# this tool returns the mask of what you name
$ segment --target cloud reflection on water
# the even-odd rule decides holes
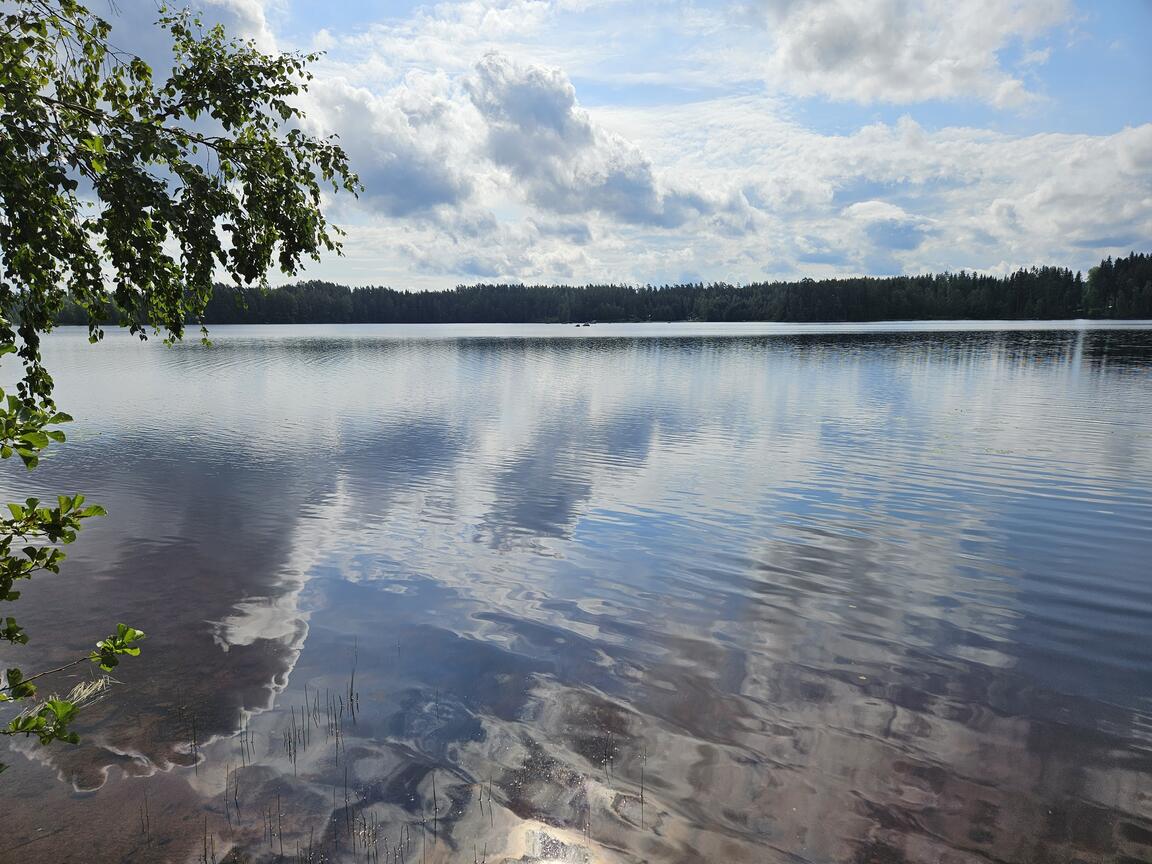
[[[74,633],[116,609],[154,635],[80,750],[37,752],[84,787],[102,766],[186,761],[191,705],[201,739],[228,734],[281,688],[273,711],[251,718],[260,749],[240,776],[250,795],[276,788],[293,803],[291,832],[332,832],[330,787],[344,781],[329,747],[288,765],[277,741],[305,694],[340,693],[355,655],[362,715],[343,732],[360,817],[410,822],[431,807],[431,776],[439,777],[439,843],[511,848],[529,833],[625,860],[762,860],[766,850],[810,860],[935,860],[946,853],[1026,860],[1045,854],[1143,854],[1151,816],[1139,787],[1148,765],[1149,696],[1136,688],[1152,662],[1132,625],[1148,622],[1149,595],[1137,568],[1152,550],[1152,515],[1142,491],[1151,480],[1147,332],[810,334],[739,338],[383,339],[364,327],[339,336],[220,328],[217,349],[58,345],[62,403],[81,418],[75,443],[36,478],[47,486],[80,484],[113,512],[71,563],[94,577],[50,583],[28,607],[38,626],[63,608]],[[193,809],[207,795],[215,824],[235,739],[223,738],[172,801]],[[1125,610],[1094,607],[1083,594],[1122,589]],[[16,781],[31,790],[44,780],[25,766]],[[232,839],[259,845],[255,822]],[[485,782],[496,793],[496,812],[484,810]],[[97,795],[132,795],[118,780]]]

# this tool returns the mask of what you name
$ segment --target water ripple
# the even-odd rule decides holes
[[[89,619],[120,615],[156,634],[140,663],[124,666],[129,692],[99,707],[80,749],[30,752],[4,778],[18,793],[8,821],[17,838],[33,839],[45,812],[92,813],[56,789],[55,772],[94,792],[105,812],[135,813],[142,774],[159,804],[153,819],[179,847],[185,816],[207,808],[216,842],[257,856],[268,844],[256,815],[279,795],[283,836],[353,860],[352,826],[422,838],[442,861],[483,847],[489,857],[592,861],[869,861],[1146,859],[1152,856],[1152,638],[1152,414],[1152,329],[943,323],[926,327],[622,326],[598,328],[218,328],[215,347],[139,345],[115,336],[95,350],[67,332],[47,343],[62,405],[78,418],[69,444],[34,476],[43,488],[80,487],[114,514],[76,549],[85,580],[49,581],[26,605],[31,625],[62,615],[79,648],[89,641]],[[108,860],[148,855],[147,844],[129,830],[31,843],[29,860],[63,860],[94,843]],[[306,717],[312,740],[301,753],[285,747]],[[27,478],[4,474],[7,494],[22,494]],[[237,781],[246,796],[234,814],[226,802]],[[399,860],[423,860],[410,844]]]

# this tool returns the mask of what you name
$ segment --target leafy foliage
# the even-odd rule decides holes
[[[357,192],[360,185],[335,140],[308,135],[299,127],[303,116],[291,100],[306,89],[313,54],[263,54],[250,42],[230,39],[220,26],[207,28],[191,13],[162,8],[158,24],[172,37],[171,66],[159,75],[141,58],[114,50],[109,41],[110,25],[75,0],[12,0],[0,7],[0,250],[0,358],[14,354],[24,366],[14,393],[0,392],[0,459],[18,456],[28,470],[36,467],[45,449],[66,439],[58,426],[71,420],[52,402],[53,381],[41,358],[41,334],[50,330],[66,305],[83,312],[93,342],[102,336],[100,322],[111,318],[145,339],[151,330],[169,340],[182,339],[186,323],[200,321],[219,273],[238,286],[262,286],[270,268],[296,274],[303,261],[339,249],[340,230],[326,221],[319,207],[326,190]],[[19,599],[15,585],[41,571],[58,573],[64,554],[60,546],[74,541],[84,521],[105,513],[79,496],[60,496],[52,507],[33,498],[7,507],[11,518],[0,519],[0,603]],[[37,736],[42,742],[76,739],[67,727],[76,715],[78,699],[51,697],[18,715],[0,732]],[[107,672],[124,656],[136,656],[143,632],[122,624],[90,654],[52,672],[90,661]],[[11,667],[0,685],[0,702],[35,699],[34,676]],[[30,638],[13,616],[0,618],[0,640],[23,646]]]

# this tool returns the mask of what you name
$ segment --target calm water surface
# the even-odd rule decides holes
[[[112,514],[83,533],[62,576],[37,580],[17,604],[31,634],[65,641],[22,664],[45,666],[85,650],[118,619],[148,631],[145,655],[116,671],[123,684],[87,713],[80,747],[16,745],[2,754],[3,855],[27,862],[246,860],[324,861],[803,862],[1152,861],[1152,328],[943,324],[806,327],[727,325],[217,328],[214,347],[141,345],[118,333],[91,347],[80,330],[55,333],[47,351],[62,407],[77,417],[68,443],[31,475],[9,462],[0,467],[4,495],[82,491]]]

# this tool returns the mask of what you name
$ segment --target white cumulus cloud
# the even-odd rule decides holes
[[[673,227],[711,211],[714,205],[698,192],[667,188],[658,179],[651,163],[636,146],[620,136],[595,126],[588,114],[577,106],[574,87],[559,70],[521,65],[499,54],[489,54],[478,63],[466,86],[473,102],[488,126],[486,155],[520,183],[530,201],[544,210],[566,213],[597,211],[625,222]]]
[[[760,0],[754,8],[761,13],[773,48],[766,70],[771,81],[792,92],[867,103],[879,101],[905,103],[934,99],[973,98],[1009,108],[1034,98],[1024,82],[1002,64],[998,53],[1015,40],[1028,40],[1069,19],[1071,8],[1065,0],[851,0]],[[1045,55],[1038,48],[1026,55],[1027,66],[1042,62]]]

